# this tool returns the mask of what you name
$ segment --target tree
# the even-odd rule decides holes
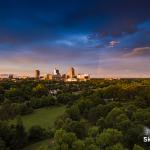
[[[6,146],[4,141],[0,138],[0,150],[7,150]]]
[[[14,111],[12,110],[14,110],[11,104],[11,101],[9,100],[5,100],[1,106],[0,109],[0,119],[5,120],[11,118],[15,117],[14,116]]]
[[[57,130],[54,137],[55,142],[55,146],[58,147],[56,148],[62,150],[62,146],[63,148],[64,146],[68,148],[66,149],[72,149],[72,146],[73,144],[77,139],[74,133],[68,132],[64,131],[66,130],[59,129],[61,130]]]
[[[46,97],[48,94],[48,90],[43,84],[39,83],[36,87],[33,88],[33,93],[35,97],[41,97],[45,95]]]
[[[122,144],[120,143],[115,144],[112,148],[112,150],[126,150]]]
[[[47,135],[45,129],[42,129],[40,126],[36,125],[34,126],[33,126],[29,129],[29,133],[28,137],[29,141],[38,141],[46,137]]]
[[[66,130],[70,132],[74,132],[78,138],[82,139],[86,136],[87,132],[87,122],[83,121],[78,122],[80,121],[71,121],[73,122],[69,123],[66,129]]]
[[[11,125],[7,122],[1,121],[0,124],[0,136],[1,140],[0,141],[2,142],[0,142],[1,147],[5,147],[9,148],[11,150],[19,150],[26,144],[27,140],[27,135],[24,128],[21,120],[19,118],[16,125]],[[1,149],[3,148],[0,148],[0,150]]]
[[[104,98],[109,98],[107,99],[112,98],[113,98],[117,100],[119,99],[117,98],[121,98],[124,97],[124,93],[123,95],[124,91],[120,85],[109,85],[108,87],[104,88],[103,93]]]
[[[3,87],[1,85],[0,88],[0,105],[4,100],[4,95],[5,91]]]
[[[82,140],[78,140],[74,142],[72,148],[73,146],[73,150],[85,150],[85,145],[83,141]]]
[[[60,93],[62,94],[58,94],[57,99],[58,103],[65,104],[67,104],[72,105],[74,102],[78,97],[77,95],[69,93]],[[70,89],[69,88],[69,90],[70,90]]]
[[[125,111],[129,119],[131,119],[133,115],[134,112],[136,112],[137,108],[135,105],[131,104],[129,104],[126,109]]]
[[[68,144],[68,148],[71,149],[73,144],[77,139],[75,134],[70,132],[69,133],[65,133],[63,138],[63,142],[67,144]]]
[[[22,102],[26,99],[23,98],[23,94],[24,95],[22,90],[18,88],[13,88],[15,87],[11,88],[9,88],[11,89],[5,92],[5,97],[13,102]]]
[[[124,112],[120,109],[121,108],[116,107],[111,110],[113,111],[110,111],[106,117],[106,122],[108,126],[109,127],[115,127],[116,120],[117,116],[118,116]]]
[[[129,119],[126,114],[122,114],[118,115],[114,121],[115,121],[114,127],[124,132],[126,132],[129,127],[130,127],[132,123]]]
[[[98,135],[99,131],[98,127],[94,126],[90,128],[89,128],[88,132],[88,136],[94,138],[92,139],[96,139],[97,135]]]
[[[39,98],[35,97],[31,98],[31,104],[33,108],[37,108],[46,107],[54,105],[56,100],[54,100],[56,99],[51,96],[43,96]]]
[[[65,130],[61,129],[59,131],[58,129],[55,133],[54,138],[55,144],[58,150],[61,150],[61,147],[63,143],[64,138],[63,140],[65,134]]]
[[[95,144],[95,140],[91,137],[86,137],[84,143],[85,141],[85,146],[88,147],[90,146],[88,145],[92,145]]]
[[[67,110],[67,113],[72,120],[79,120],[80,118],[80,113],[79,109],[77,105],[73,105],[72,107]]]
[[[135,143],[140,144],[141,144],[142,141],[141,140],[143,137],[143,132],[144,130],[142,125],[138,124],[137,125],[133,125],[130,127],[128,129],[124,134],[124,142],[125,140],[127,144],[130,149],[132,148]]]
[[[97,126],[98,126],[100,132],[102,132],[106,125],[105,120],[102,116],[101,118],[97,120],[96,125]]]
[[[100,134],[98,136],[96,141],[97,143],[100,147],[100,148],[105,149],[107,147],[117,144],[117,143],[122,141],[123,137],[122,132],[117,130],[118,129],[107,128],[109,129],[105,130]]]
[[[100,150],[96,144],[92,144],[90,145],[85,149],[88,150]]]
[[[26,143],[27,141],[27,135],[25,131],[25,129],[22,122],[21,118],[20,117],[17,119],[16,130],[16,139],[17,141],[16,146],[16,150],[18,148],[19,149],[23,147]]]
[[[99,112],[95,106],[93,109],[92,107],[89,111],[88,116],[88,120],[93,123],[95,123],[98,119],[100,116],[100,110]]]
[[[63,143],[61,146],[61,150],[69,150],[68,145],[69,144]]]
[[[64,124],[64,122],[62,118],[58,118],[55,122],[55,128],[58,129],[62,128]]]
[[[77,102],[78,104],[79,109],[81,114],[84,114],[85,110],[87,113],[92,106],[92,101],[90,99],[81,97],[79,101]]]
[[[143,150],[145,149],[140,146],[135,144],[134,144],[133,150]]]
[[[85,142],[85,144],[86,150],[99,150],[98,146],[96,145],[95,140],[91,137],[87,137],[84,142]]]

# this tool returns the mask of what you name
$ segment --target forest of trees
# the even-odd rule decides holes
[[[150,129],[150,79],[130,79],[112,80],[112,81],[101,79],[92,79],[91,81],[85,82],[66,83],[62,82],[39,81],[25,80],[15,82],[11,81],[1,81],[0,84],[0,150],[19,150],[29,144],[48,138],[54,141],[50,144],[51,150],[126,150],[149,150],[150,145],[143,142],[144,132],[144,128]],[[65,113],[58,117],[53,128],[48,130],[44,129],[39,126],[34,126],[29,129],[29,131],[26,131],[22,122],[19,116],[33,113],[35,109],[45,107],[57,106],[64,105],[67,107]],[[15,118],[18,117],[17,122],[14,126],[7,121],[10,119]]]

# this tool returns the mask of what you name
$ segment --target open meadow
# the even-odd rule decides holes
[[[58,116],[60,116],[65,111],[65,107],[64,106],[60,106],[58,107],[54,107],[42,108],[35,110],[34,111],[32,114],[21,116],[21,121],[22,119],[23,124],[27,130],[31,127],[35,125],[38,125],[42,127],[42,128],[46,128],[51,127],[53,126],[54,122]],[[16,118],[12,120],[9,122],[15,124],[17,120]]]

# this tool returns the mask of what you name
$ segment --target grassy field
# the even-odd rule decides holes
[[[27,115],[23,116],[21,116],[21,118],[26,129],[28,130],[31,126],[35,125],[39,125],[44,128],[47,128],[53,126],[55,119],[59,116],[65,111],[65,107],[63,106],[59,106],[61,107],[55,107],[43,108],[35,110],[32,114]],[[9,122],[14,124],[16,121],[16,119],[12,120]]]
[[[38,142],[29,146],[28,146],[22,150],[52,150],[49,146],[49,140],[44,140],[39,142]]]

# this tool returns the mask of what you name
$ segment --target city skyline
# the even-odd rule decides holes
[[[39,80],[37,81],[42,80],[56,81],[73,82],[82,81],[86,81],[90,80],[90,74],[84,73],[85,74],[77,72],[76,71],[73,67],[70,67],[66,73],[61,73],[58,68],[54,68],[53,72],[51,71],[48,72],[43,74],[39,69],[34,70],[34,76],[30,76],[28,75],[24,76],[12,74],[0,74],[0,80],[12,80],[16,82],[18,80],[26,79]]]
[[[74,75],[74,76],[77,75],[81,75],[85,74],[90,75],[90,74],[84,72],[84,74],[81,70],[79,71],[76,67],[76,69],[72,67],[66,68],[66,70],[64,71],[60,71],[60,69],[56,67],[54,68],[52,69],[54,70],[50,70],[50,69],[44,72],[41,71],[40,68],[36,68],[35,70],[35,67],[33,71],[32,69],[32,74],[27,74],[25,75],[20,73],[16,74],[10,73],[12,72],[4,73],[0,73],[0,75],[3,75],[1,76],[6,75],[13,75],[17,77],[18,76],[22,77],[21,76],[33,77],[37,78],[37,76],[41,77],[39,76],[44,76],[48,74],[53,75],[58,75],[58,74],[62,76],[63,75],[67,75],[71,73]],[[71,72],[70,71],[71,69]]]
[[[38,1],[30,0],[21,0],[23,1],[15,0],[1,0],[0,11],[0,74],[8,73],[33,76],[35,69],[39,69],[41,72],[46,73],[58,67],[61,73],[66,73],[68,68],[72,66],[79,72],[83,73],[87,73],[94,77],[150,77],[150,71],[149,67],[150,61],[150,1],[148,0],[101,0],[92,0],[94,1],[86,0],[74,0],[70,1],[62,0],[55,1],[51,0]]]

